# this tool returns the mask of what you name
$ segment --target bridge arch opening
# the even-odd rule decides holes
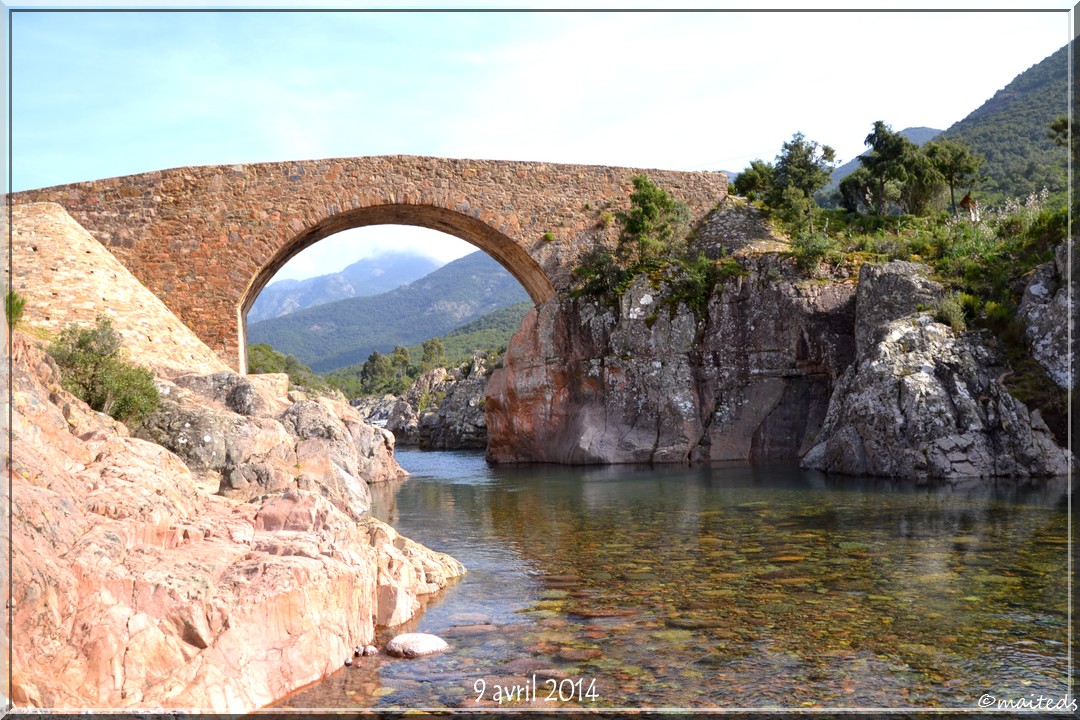
[[[324,239],[347,230],[379,225],[400,225],[421,227],[447,234],[469,243],[496,261],[514,277],[535,304],[539,305],[557,294],[554,286],[539,264],[522,248],[510,238],[476,217],[436,206],[401,204],[390,204],[364,208],[336,214],[302,230],[282,245],[253,277],[242,295],[237,318],[240,372],[246,373],[248,368],[247,346],[248,340],[247,314],[262,290],[287,263],[303,251]]]
[[[482,281],[491,284],[488,291],[509,304],[529,299],[535,305],[555,295],[554,288],[537,263],[511,240],[479,220],[439,208],[426,208],[426,212],[406,214],[407,222],[400,215],[381,212],[387,205],[349,213],[351,217],[333,216],[299,232],[280,248],[248,285],[240,304],[238,321],[241,371],[248,372],[248,342],[267,342],[268,331],[264,325],[257,325],[254,334],[248,330],[248,317],[261,293],[289,263],[322,242],[347,231],[366,230],[370,233],[350,232],[340,238],[348,244],[355,244],[355,252],[344,253],[315,270],[300,273],[315,276],[340,273],[353,261],[361,256],[377,256],[387,251],[369,252],[373,240],[384,246],[386,242],[379,229],[414,227],[433,231],[405,235],[401,248],[407,253],[442,256],[437,262],[438,266],[460,260],[464,262],[467,254],[475,257],[466,268]],[[260,303],[257,321],[274,320],[265,303]],[[440,254],[433,244],[449,242],[450,247]],[[371,293],[357,293],[355,297],[386,293],[396,286]],[[403,331],[403,344],[418,344],[423,338],[414,342]],[[414,251],[408,241],[419,240],[422,248]],[[511,276],[494,272],[495,262]],[[300,356],[300,352],[277,347],[273,349]],[[307,362],[318,372],[328,370]],[[483,311],[491,312],[502,309],[500,305]],[[513,294],[517,299],[503,300],[508,293]],[[432,332],[435,337],[452,328]],[[509,289],[510,276],[515,282],[513,291]],[[417,277],[403,282],[413,283],[421,279]],[[393,233],[390,238],[401,237],[401,233]],[[294,267],[289,276],[297,276]],[[481,264],[479,249],[485,259]]]

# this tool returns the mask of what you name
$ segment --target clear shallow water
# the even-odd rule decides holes
[[[1064,697],[1068,689],[1067,484],[1064,479],[1033,485],[1010,482],[934,489],[878,480],[833,478],[783,465],[736,465],[701,468],[639,468],[489,467],[479,453],[398,451],[398,459],[414,476],[393,487],[376,488],[375,514],[405,535],[463,561],[470,573],[429,601],[421,616],[405,626],[380,633],[380,642],[407,630],[436,633],[451,642],[451,652],[412,661],[368,657],[283,701],[280,706],[305,708],[666,707],[974,708],[985,693],[1000,698]]]

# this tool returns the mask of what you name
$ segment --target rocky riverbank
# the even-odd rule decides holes
[[[124,708],[171,707],[247,713],[337,669],[355,646],[373,642],[375,626],[402,624],[420,607],[417,596],[433,592],[464,571],[455,560],[399,537],[393,529],[368,517],[357,521],[315,488],[263,488],[264,494],[243,501],[205,492],[183,459],[158,444],[130,436],[123,425],[92,411],[60,387],[57,369],[28,339],[16,333],[13,362],[14,413],[12,471],[13,547],[13,701],[19,706],[54,708]]]
[[[416,615],[423,595],[431,595],[465,571],[456,560],[413,542],[365,514],[370,505],[369,485],[405,476],[393,456],[394,436],[368,424],[343,402],[289,392],[286,376],[240,376],[232,372],[96,241],[55,204],[38,204],[13,208],[12,251],[18,273],[12,285],[27,300],[22,324],[32,335],[14,332],[12,348],[11,564],[12,698],[16,707],[53,709],[168,708],[248,713],[340,668],[356,647],[373,643],[376,626],[396,627]],[[156,372],[162,406],[131,435],[127,427],[91,409],[61,387],[58,367],[40,348],[41,338],[71,323],[91,324],[99,315],[111,318],[128,354]]]
[[[484,396],[490,372],[483,357],[475,357],[468,366],[452,369],[436,368],[420,376],[403,395],[392,400],[382,399],[360,403],[369,421],[385,416],[385,426],[398,443],[426,450],[483,449],[487,446],[487,426]]]
[[[838,473],[949,480],[967,477],[1042,476],[1068,473],[1067,451],[1059,447],[1037,410],[1032,412],[1009,394],[1000,380],[1008,368],[996,341],[983,332],[958,333],[920,309],[944,295],[944,288],[926,277],[925,268],[908,262],[893,262],[880,266],[863,265],[856,301],[857,357],[839,379],[815,445],[801,461],[804,467]]]
[[[494,462],[620,463],[737,460],[796,457],[805,451],[824,418],[834,383],[854,355],[854,281],[817,282],[794,279],[772,242],[757,242],[735,253],[746,273],[728,280],[710,298],[706,315],[700,320],[683,303],[673,308],[664,302],[665,292],[641,275],[612,309],[579,299],[553,300],[527,315],[507,352],[503,367],[495,371],[487,388],[488,454]]]

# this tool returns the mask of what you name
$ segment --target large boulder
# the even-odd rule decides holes
[[[494,462],[553,462],[569,464],[708,461],[798,457],[821,426],[834,382],[853,357],[853,283],[842,281],[807,281],[796,278],[788,261],[774,252],[752,252],[749,245],[737,255],[746,272],[728,279],[711,297],[704,317],[699,318],[684,305],[665,302],[666,289],[641,276],[631,286],[614,309],[577,299],[553,299],[527,314],[507,350],[503,367],[494,371],[486,389],[488,456]]]
[[[176,454],[213,490],[238,499],[248,499],[293,487],[296,474],[295,441],[280,424],[269,418],[243,416],[208,401],[195,393],[160,379],[157,384],[162,397],[159,408],[143,421],[136,431],[137,436],[163,446]]]
[[[390,414],[398,400],[397,396],[390,394],[385,394],[381,396],[368,396],[352,399],[349,404],[356,409],[367,423],[385,428],[389,420]]]
[[[913,312],[913,301],[901,299],[909,291],[895,289],[918,285],[933,293],[910,263],[890,263],[884,266],[864,266],[862,276],[873,280],[858,287],[856,328],[864,340],[855,362],[844,372],[831,398],[827,416],[814,446],[801,461],[804,467],[831,472],[922,479],[952,479],[964,477],[1041,476],[1067,472],[1067,452],[1059,447],[1037,411],[1031,412],[1009,394],[998,378],[1007,371],[1004,358],[981,333],[958,334],[923,312]]]
[[[189,389],[201,396],[219,403],[227,409],[242,415],[273,417],[284,411],[289,406],[288,395],[290,382],[287,374],[281,373],[255,374],[243,376],[230,371],[206,375],[188,374],[173,379],[176,385]]]
[[[442,400],[454,379],[446,368],[439,367],[422,374],[415,380],[405,394],[398,398],[389,413],[386,429],[393,433],[399,444],[413,446],[418,444],[421,416],[426,412],[433,409]]]
[[[944,295],[945,289],[938,283],[928,278],[928,266],[906,261],[895,260],[884,264],[865,264],[860,267],[859,287],[856,297],[856,315],[855,319],[856,355],[866,352],[875,341],[879,330],[891,321],[915,312],[921,308],[930,307]]]
[[[394,438],[389,432],[366,424],[357,411],[344,402],[327,398],[291,400],[285,376],[243,376],[223,372],[207,376],[185,375],[172,382],[158,381],[163,403],[137,430],[139,437],[158,443],[177,454],[210,490],[235,499],[249,500],[290,490],[319,490],[352,518],[359,518],[371,508],[367,482],[383,482],[408,475],[393,458]]]

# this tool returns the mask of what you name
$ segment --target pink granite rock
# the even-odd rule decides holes
[[[393,530],[368,517],[359,525],[322,496],[300,491],[270,497],[262,503],[245,503],[199,491],[189,469],[177,455],[154,443],[126,436],[122,425],[91,411],[59,386],[55,366],[23,336],[16,334],[13,357],[13,607],[12,699],[17,706],[45,708],[178,708],[240,713],[254,711],[337,669],[354,648],[372,643],[376,619],[387,615],[379,597],[396,592],[391,616],[462,569],[459,564],[398,537]]]

